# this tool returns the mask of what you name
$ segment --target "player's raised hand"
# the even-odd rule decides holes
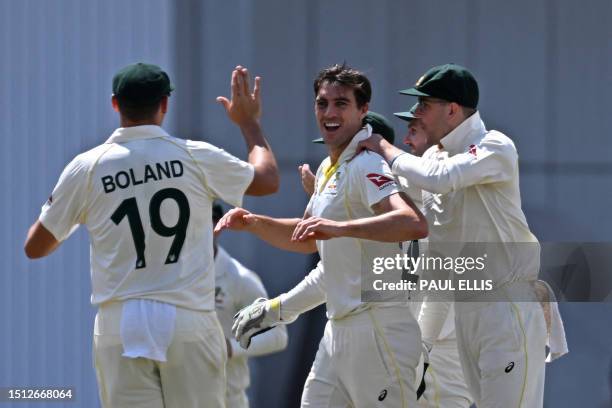
[[[315,176],[310,169],[309,164],[301,164],[298,168],[300,175],[302,185],[305,191],[308,195],[312,195],[314,193],[315,185]]]
[[[294,241],[301,242],[309,240],[327,240],[333,238],[342,236],[344,225],[342,222],[338,222],[323,218],[317,217],[311,217],[304,219],[297,224],[293,232],[291,240]]]
[[[232,71],[231,82],[231,100],[222,96],[217,97],[217,101],[224,106],[229,118],[239,126],[244,126],[258,120],[261,115],[261,99],[260,95],[261,77],[255,77],[255,83],[252,93],[250,87],[250,83],[248,70],[242,66],[238,66]]]
[[[229,211],[217,222],[214,232],[217,233],[225,229],[234,230],[246,230],[250,227],[254,225],[257,221],[256,217],[248,211],[242,208],[234,208]]]

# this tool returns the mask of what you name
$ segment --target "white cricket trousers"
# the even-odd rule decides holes
[[[545,351],[547,335],[546,325],[542,308],[538,301],[528,302],[486,302],[456,303],[456,330],[460,357],[465,379],[474,400],[478,408],[541,408],[543,404],[545,369]]]
[[[424,394],[418,401],[418,408],[469,408],[472,403],[471,395],[465,381],[460,361],[456,338],[437,341],[429,355],[429,367],[425,376],[425,382],[426,386]],[[417,378],[417,388],[421,380]]]
[[[225,408],[225,367],[227,356],[225,339],[215,312],[199,312],[176,307],[175,333],[167,352],[167,361],[163,363],[144,358],[128,358],[122,356],[123,348],[120,333],[120,326],[122,311],[122,302],[116,302],[99,308],[95,321],[93,346],[95,366],[101,403],[103,408]]]
[[[421,335],[419,327],[408,307],[375,307],[339,320],[328,321],[314,362],[304,387],[301,404],[302,408],[373,408],[378,407],[401,408],[412,408],[416,406],[415,375],[421,352]]]

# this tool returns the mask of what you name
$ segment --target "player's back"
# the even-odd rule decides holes
[[[209,148],[219,150],[203,142],[192,142],[170,137],[158,126],[142,126],[130,130],[130,138],[112,137],[106,143],[82,155],[89,167],[89,185],[85,206],[85,221],[91,237],[92,303],[97,304],[112,300],[121,300],[129,298],[145,298],[157,300],[196,310],[214,310],[214,286],[212,246],[211,206],[214,193],[206,184],[206,172],[199,163],[205,160],[205,151]]]

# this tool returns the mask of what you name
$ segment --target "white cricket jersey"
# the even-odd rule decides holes
[[[422,190],[411,183],[404,177],[396,175],[396,179],[400,187],[401,191],[408,195],[419,209],[423,211],[422,198]],[[454,305],[450,304],[449,310],[440,333],[437,340],[448,340],[456,338],[455,330],[454,309]],[[411,306],[414,315],[419,317],[419,321],[422,313],[422,307],[427,307],[419,301],[413,300]],[[423,238],[418,241],[420,250],[418,254],[422,254],[426,252],[428,238]],[[421,274],[417,271],[419,275]]]
[[[515,281],[536,280],[539,270],[539,245],[537,239],[530,231],[521,207],[517,151],[511,139],[497,131],[487,131],[477,111],[441,140],[440,145],[431,146],[420,158],[407,153],[400,156],[393,163],[393,173],[405,177],[414,185],[423,189],[423,211],[428,221],[430,246],[438,242],[451,243],[531,243],[527,246],[534,256],[496,256],[494,261],[487,262],[486,275],[493,279],[496,286]],[[527,254],[522,250],[521,255]]]
[[[234,315],[243,308],[249,305],[256,299],[260,297],[268,297],[265,288],[257,275],[228,254],[222,247],[218,246],[214,264],[215,272],[215,303],[217,315],[220,322],[226,338],[234,339],[231,331]],[[271,330],[253,337],[247,350],[242,349],[237,341],[232,341],[233,356],[228,361],[226,366],[227,392],[228,397],[232,396],[247,389],[250,383],[248,356],[263,355],[284,349],[287,343],[286,326],[277,326]]]
[[[240,205],[245,191],[254,177],[254,170],[251,165],[208,143],[172,138],[160,126],[146,125],[117,129],[104,144],[77,156],[64,170],[39,218],[42,223],[59,242],[65,240],[78,224],[85,224],[90,236],[90,251],[93,304],[136,298],[155,300],[194,310],[209,311],[214,310],[214,287],[211,207],[213,200],[217,197],[236,206]]]
[[[351,160],[355,153],[357,144],[371,135],[371,127],[368,125],[359,131],[339,157],[336,170],[327,181],[325,174],[330,167],[330,157],[326,158],[318,168],[315,180],[315,191],[311,198],[306,210],[310,215],[338,221],[363,218],[375,216],[372,206],[389,196],[398,192],[398,187],[385,160],[378,154],[370,152],[363,152]],[[362,268],[372,270],[372,265],[364,265],[364,260],[372,262],[366,251],[374,246],[384,251],[379,256],[391,256],[402,253],[399,243],[384,243],[344,237],[316,242],[323,268],[322,277],[327,296],[327,318],[338,319],[367,308],[367,304],[361,301],[362,279]]]

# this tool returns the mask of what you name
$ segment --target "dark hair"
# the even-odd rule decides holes
[[[154,118],[159,109],[161,103],[161,99],[153,104],[138,104],[120,97],[117,97],[117,101],[121,115],[131,121],[135,122],[139,122],[149,120]]]
[[[360,108],[370,102],[372,91],[369,79],[361,72],[350,67],[343,63],[342,65],[336,64],[320,71],[314,81],[314,88],[315,96],[317,95],[320,87],[325,83],[342,85],[353,89],[357,105]]]
[[[473,115],[477,110],[478,109],[468,107],[461,105],[459,106],[461,107],[464,117],[467,118]]]

